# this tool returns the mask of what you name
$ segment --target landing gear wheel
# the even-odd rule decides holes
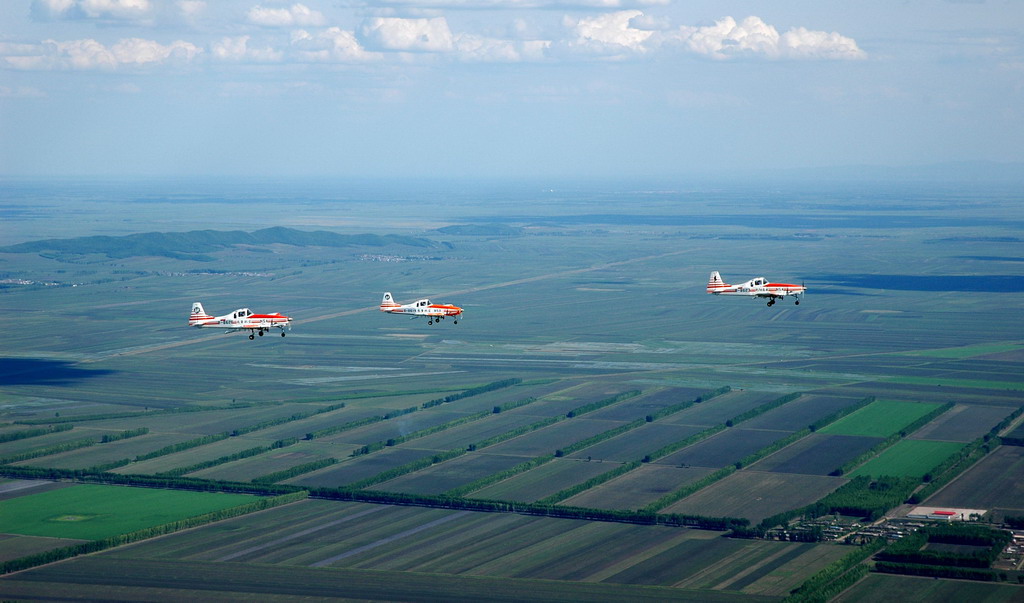
[[[249,336],[250,341],[251,340],[254,340],[255,338],[254,334],[251,333]]]
[[[283,331],[281,334],[282,337],[285,337],[286,334]]]
[[[432,325],[434,321],[432,320],[428,320],[428,325]]]
[[[259,331],[259,336],[261,336],[261,338],[264,334],[263,330]]]
[[[800,305],[800,301],[798,300],[796,300],[795,303],[795,305]]]
[[[458,324],[458,320],[456,318],[453,322],[453,324]]]

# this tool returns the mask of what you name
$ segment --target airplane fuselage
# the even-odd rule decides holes
[[[379,308],[384,313],[405,315],[415,318],[422,316],[430,318],[431,323],[435,320],[440,320],[446,317],[456,317],[456,322],[458,317],[463,313],[463,309],[457,306],[449,304],[432,304],[429,299],[423,299],[407,304],[400,304],[394,301],[390,293],[386,293]]]
[[[200,328],[217,328],[231,331],[248,330],[252,333],[257,333],[261,335],[273,328],[279,328],[283,332],[285,328],[290,326],[291,318],[278,313],[268,314],[257,314],[246,308],[241,308],[229,314],[213,317],[202,311],[194,311],[189,318],[189,326]]]

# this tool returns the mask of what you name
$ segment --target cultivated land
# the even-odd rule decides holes
[[[0,460],[10,473],[59,469],[84,475],[153,476],[192,488],[232,481],[309,488],[315,497],[0,577],[2,598],[174,599],[344,597],[359,599],[776,601],[853,547],[729,538],[721,531],[606,521],[616,512],[677,513],[758,521],[820,500],[858,474],[923,476],[1024,405],[1023,263],[1024,229],[1017,191],[969,187],[793,185],[743,187],[429,184],[406,189],[350,183],[191,188],[181,183],[69,186],[12,183],[0,191],[0,247],[44,239],[210,229],[206,215],[227,216],[215,229],[253,231],[271,226],[362,236],[348,242],[276,231],[274,240],[183,252],[116,243],[108,249],[63,245],[28,253],[0,248],[0,303],[19,323],[7,331],[0,359]],[[151,518],[161,525],[210,512],[192,504],[266,497],[176,489],[117,487],[113,497],[110,486],[19,480],[0,482],[0,503],[39,514],[0,528],[0,562],[139,530],[129,514],[169,502],[173,512]],[[990,509],[1001,515],[1024,515],[1022,448],[1003,445],[930,497],[925,504]],[[213,333],[184,327],[193,300],[217,315],[240,307],[290,314],[296,323],[286,338]],[[706,296],[702,290],[711,269],[737,281],[759,275],[807,283],[811,290],[800,306]],[[871,575],[845,593],[842,600],[943,598],[966,583]],[[467,309],[458,325],[382,315],[375,308],[385,290],[406,301],[426,296]],[[441,500],[543,503],[564,516],[447,508]],[[970,599],[998,601],[1021,598],[1017,587],[970,584]],[[336,488],[378,498],[376,503],[314,498]],[[952,401],[952,407],[906,434],[906,427]],[[839,476],[828,474],[854,460],[860,465]],[[50,534],[25,532],[33,525],[58,528]]]

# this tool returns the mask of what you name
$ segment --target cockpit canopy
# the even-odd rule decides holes
[[[752,286],[762,286],[766,284],[766,279],[763,277],[759,277],[752,280],[751,283]]]
[[[418,300],[415,304],[416,307],[426,307],[430,305],[430,303],[429,299],[420,299],[422,300]]]
[[[248,308],[237,309],[233,314],[233,318],[244,318],[253,314]]]

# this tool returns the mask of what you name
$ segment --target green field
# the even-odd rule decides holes
[[[963,443],[953,442],[944,442],[924,440],[901,440],[878,456],[865,463],[846,476],[853,478],[861,475],[880,476],[896,476],[919,477],[924,475],[950,455],[963,447]]]
[[[844,417],[820,430],[821,433],[886,438],[898,432],[903,428],[942,405],[936,404],[883,400],[878,400]]]
[[[72,487],[0,501],[0,533],[95,540],[126,533],[244,504],[253,500],[252,496],[235,494],[209,493],[94,485],[79,485]]]

